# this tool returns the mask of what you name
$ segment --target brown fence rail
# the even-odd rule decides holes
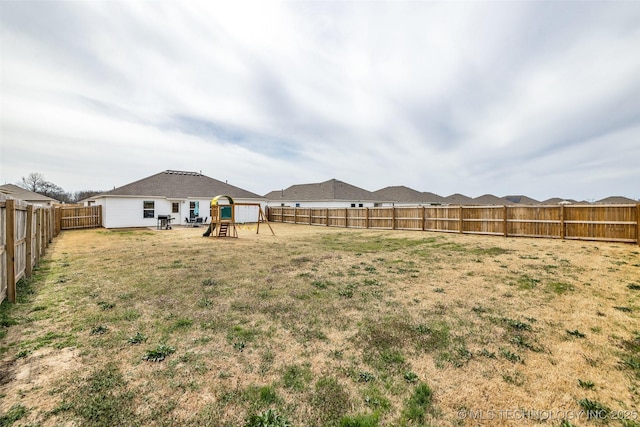
[[[86,207],[77,205],[60,205],[53,207],[43,207],[4,197],[0,195],[0,303],[6,298],[11,302],[16,302],[16,284],[22,277],[29,278],[49,244],[61,230],[102,227],[102,213],[101,206]]]
[[[508,237],[534,237],[617,242],[640,243],[640,204],[627,204],[623,205],[579,205],[485,206],[436,206],[414,207],[338,208],[312,208],[268,207],[268,220],[274,222],[328,226],[332,227],[413,230],[475,234],[496,235]]]

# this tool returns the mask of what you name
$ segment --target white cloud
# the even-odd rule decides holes
[[[166,169],[202,170],[215,178],[245,183],[248,190],[261,193],[299,183],[338,178],[374,191],[387,185],[406,185],[443,194],[529,193],[535,197],[601,198],[613,193],[637,197],[631,183],[640,179],[630,160],[640,154],[632,141],[638,141],[640,114],[640,58],[633,54],[640,43],[640,32],[635,24],[640,16],[640,5],[632,3],[271,2],[102,2],[76,3],[2,2],[2,79],[1,180],[13,182],[35,169],[67,190],[120,185]],[[600,185],[582,185],[596,175],[606,177]],[[561,169],[569,158],[579,166]]]

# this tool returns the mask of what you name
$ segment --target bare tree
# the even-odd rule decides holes
[[[75,202],[78,202],[85,199],[104,192],[105,191],[84,190],[80,191],[78,191],[74,193],[73,198]]]
[[[59,186],[51,182],[46,181],[43,174],[36,172],[32,172],[26,177],[22,177],[22,181],[21,186],[31,191],[60,201],[64,203],[69,203],[72,199],[71,195]]]
[[[21,186],[26,189],[33,192],[40,193],[46,181],[41,173],[36,172],[32,172],[26,177],[22,177],[22,182]]]

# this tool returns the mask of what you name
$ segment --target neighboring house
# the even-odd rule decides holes
[[[389,186],[373,192],[376,197],[382,200],[390,200],[393,206],[411,206],[434,205],[440,205],[443,201],[443,197],[433,193],[427,192],[421,192],[405,186]]]
[[[195,172],[166,170],[157,174],[92,197],[86,202],[103,206],[103,225],[107,228],[140,227],[156,227],[158,215],[171,215],[174,224],[186,224],[186,218],[208,218],[210,214],[210,203],[212,198],[219,195],[226,195],[232,197],[236,203],[259,203],[264,209],[265,199],[259,195],[214,179]],[[257,222],[259,211],[258,207],[236,206],[236,222]]]
[[[597,201],[594,203],[599,204],[636,204],[639,202],[638,201],[628,198],[621,196],[612,196]]]
[[[541,202],[542,205],[553,205],[558,204],[563,205],[574,204],[578,204],[579,202],[573,199],[565,199],[559,198],[555,197],[557,198],[551,198]]]
[[[33,204],[37,205],[50,207],[54,204],[58,204],[62,202],[57,200],[28,190],[16,185],[12,184],[6,184],[0,186],[0,193],[4,194],[14,199],[21,200]]]
[[[512,203],[517,204],[535,205],[539,205],[540,203],[539,201],[526,196],[520,195],[511,195],[507,196],[504,196],[502,199],[506,200]]]
[[[480,196],[473,199],[470,204],[477,205],[482,205],[486,206],[493,205],[500,205],[500,206],[513,204],[513,202],[504,199],[491,194],[487,194]]]
[[[443,200],[442,204],[447,205],[468,205],[473,204],[473,199],[464,195],[457,193],[443,198]]]
[[[314,208],[355,207],[377,207],[390,202],[379,199],[374,193],[341,181],[332,179],[321,183],[301,184],[291,186],[286,189],[273,191],[264,196],[267,200],[267,206],[310,207]]]
[[[441,196],[430,192],[423,192],[424,198],[424,200],[430,204],[431,205],[439,205],[444,204],[444,197]]]

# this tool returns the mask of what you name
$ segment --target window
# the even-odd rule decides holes
[[[363,206],[363,204],[361,203],[359,203],[358,207],[362,208]]]
[[[199,201],[191,201],[190,204],[190,218],[194,218],[199,217]]]
[[[356,204],[355,203],[351,203],[351,207],[354,208],[356,207]]]
[[[179,202],[173,202],[172,205],[172,213],[179,213]]]
[[[154,218],[155,216],[155,202],[153,201],[143,201],[143,218]]]
[[[300,203],[296,203],[295,206],[296,207],[300,207]]]

